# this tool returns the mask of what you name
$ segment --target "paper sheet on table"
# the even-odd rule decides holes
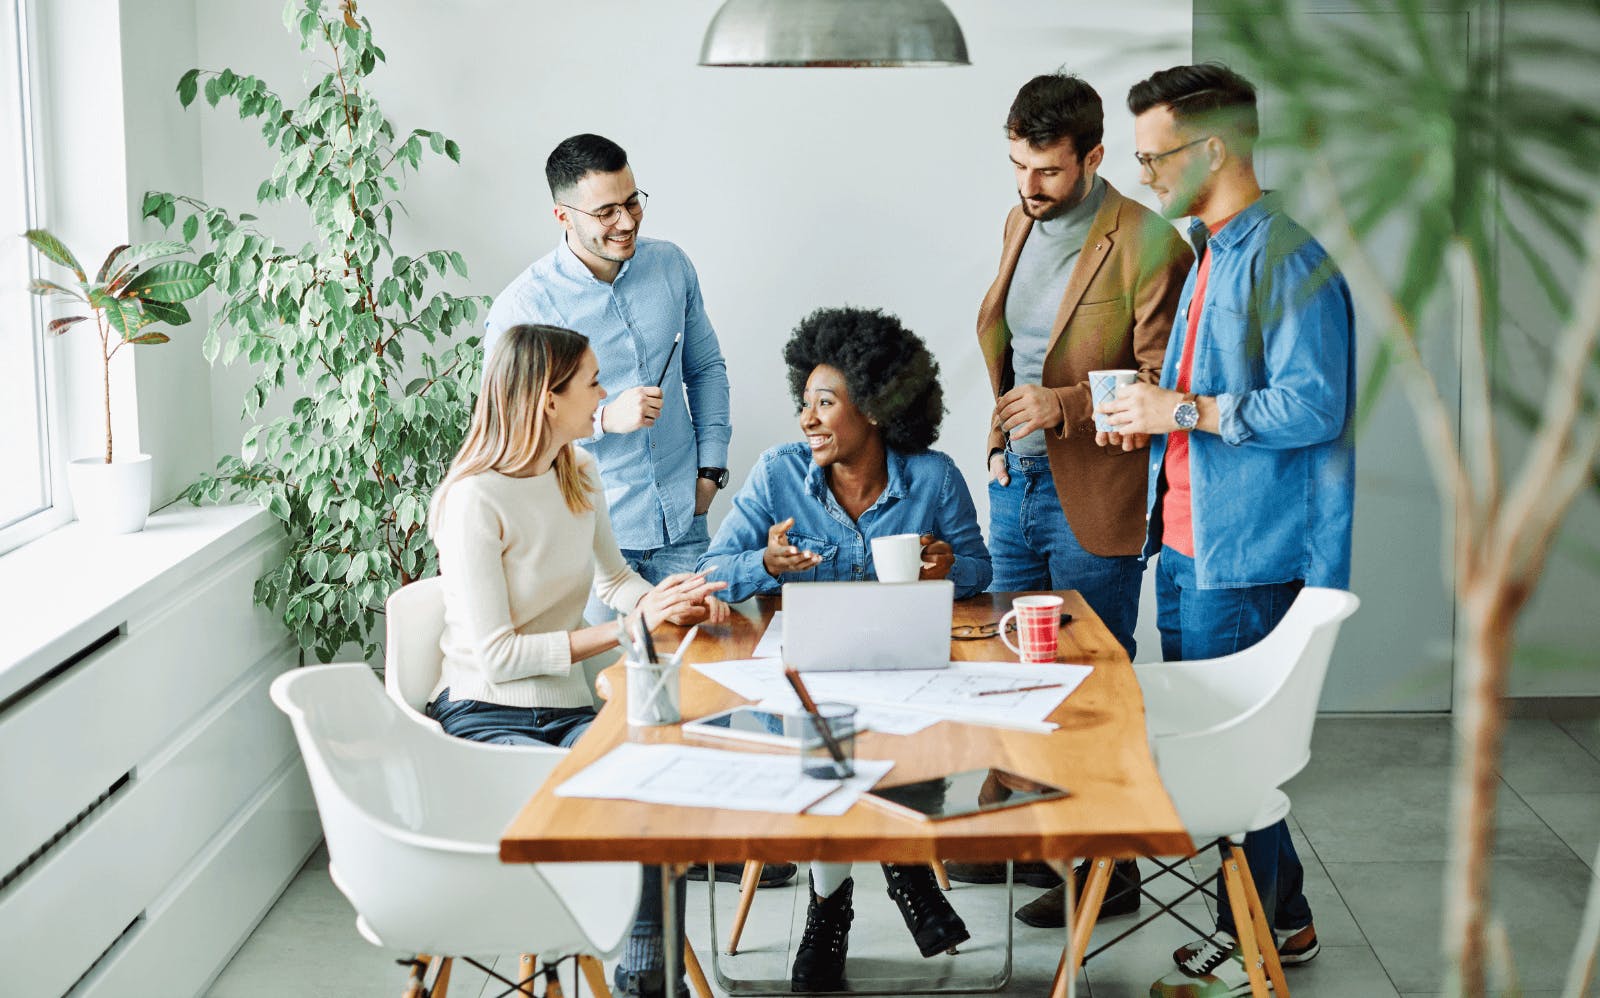
[[[797,814],[828,797],[828,806],[846,810],[892,768],[893,761],[856,760],[857,777],[842,783],[803,776],[796,756],[740,752],[680,745],[622,743],[559,786],[556,796],[637,800],[645,803]]]
[[[1052,731],[1055,725],[1045,720],[1092,672],[1091,666],[1067,664],[1029,664],[1010,662],[952,662],[949,668],[938,670],[884,670],[804,673],[804,681],[815,699],[840,701],[906,713],[920,713],[951,720],[1036,731]],[[781,661],[752,659],[700,664],[694,667],[710,678],[746,698],[793,712],[799,705],[783,676]],[[1034,685],[1050,685],[1055,688],[983,695],[989,691],[1019,689]]]
[[[782,620],[782,611],[775,611],[772,615],[768,625],[751,654],[751,658],[758,659],[781,658]]]

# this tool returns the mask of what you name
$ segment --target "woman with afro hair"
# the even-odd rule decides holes
[[[916,532],[924,541],[921,579],[951,579],[958,599],[984,591],[993,572],[966,483],[949,456],[932,449],[944,413],[937,364],[921,339],[894,317],[876,309],[832,308],[815,311],[799,323],[783,352],[804,440],[771,447],[757,461],[697,569],[705,572],[713,563],[728,587],[720,596],[734,603],[759,593],[776,593],[786,581],[856,581],[876,579],[870,543],[874,537]],[[807,922],[791,971],[795,991],[842,990],[853,886],[850,864],[813,863]],[[929,866],[884,864],[889,894],[896,901],[923,957],[944,953],[970,937],[965,926],[940,890]]]

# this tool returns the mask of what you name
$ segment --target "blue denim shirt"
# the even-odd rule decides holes
[[[1284,212],[1276,196],[1267,195],[1240,213],[1207,242],[1207,228],[1197,220],[1189,228],[1198,258],[1187,279],[1163,365],[1161,386],[1174,388],[1200,258],[1208,251],[1213,255],[1191,372],[1190,391],[1218,399],[1220,434],[1190,433],[1190,460],[1197,587],[1234,588],[1302,580],[1309,586],[1349,587],[1354,490],[1353,414],[1356,400],[1354,312],[1348,285],[1322,246]],[[1158,552],[1161,539],[1159,498],[1167,437],[1152,438],[1147,510],[1150,521],[1145,556]]]
[[[956,557],[949,575],[959,599],[984,591],[992,579],[992,567],[966,483],[949,456],[933,450],[908,455],[887,449],[888,483],[881,496],[854,522],[834,498],[822,469],[815,464],[806,443],[792,442],[764,451],[741,488],[697,569],[714,564],[719,568],[713,578],[729,583],[720,596],[733,603],[759,593],[777,593],[785,581],[859,581],[876,579],[870,545],[871,538],[906,533],[929,534],[950,544]],[[792,544],[823,556],[816,568],[772,577],[762,564],[769,528],[793,515],[796,524],[787,533]]]
[[[596,436],[580,442],[597,460],[618,547],[633,550],[653,550],[680,539],[691,529],[699,467],[726,467],[731,428],[728,378],[716,335],[705,311],[696,272],[683,250],[668,241],[640,238],[635,252],[610,284],[596,278],[563,241],[512,281],[495,300],[486,320],[485,354],[506,328],[519,323],[541,323],[570,328],[588,337],[598,359],[600,381],[610,397],[636,385],[654,385],[672,356],[664,379],[664,407],[653,426],[628,433],[602,434],[596,420]],[[675,352],[672,343],[681,331],[683,340]]]

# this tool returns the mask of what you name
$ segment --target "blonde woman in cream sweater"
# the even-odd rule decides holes
[[[625,564],[613,538],[593,459],[575,448],[572,442],[591,435],[593,415],[606,393],[598,382],[598,364],[585,336],[557,327],[521,324],[506,331],[487,358],[482,387],[464,443],[433,500],[429,526],[438,550],[445,605],[442,680],[428,711],[450,735],[490,743],[572,745],[596,716],[581,660],[616,647],[616,622],[585,627],[582,615],[591,586],[605,603],[624,614],[641,612],[649,624],[726,620],[727,606],[710,595],[726,586],[692,574],[672,575],[653,588]],[[632,936],[616,977],[620,993],[663,995],[659,875],[647,870]]]

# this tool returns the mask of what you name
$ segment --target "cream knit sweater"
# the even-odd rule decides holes
[[[553,472],[521,479],[489,471],[457,481],[450,487],[435,531],[445,603],[445,625],[441,641],[443,664],[440,688],[449,687],[451,700],[474,699],[510,706],[539,707],[591,706],[593,702],[583,669],[572,670],[568,631],[584,626],[583,614],[591,584],[604,602],[618,611],[629,612],[651,587],[625,564],[615,542],[603,499],[596,493],[597,509],[576,516],[566,507]],[[600,481],[593,457],[577,450],[579,466],[593,482]]]

